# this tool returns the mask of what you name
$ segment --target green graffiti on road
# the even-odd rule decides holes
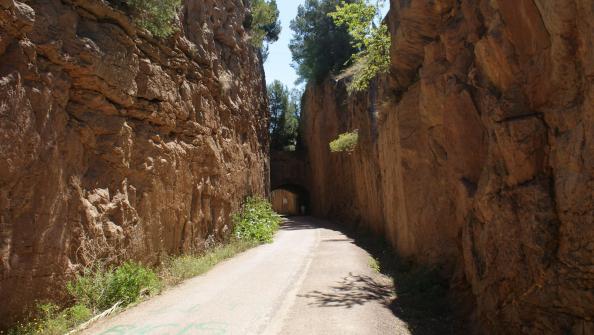
[[[115,326],[101,333],[101,335],[222,335],[226,334],[229,326],[227,323],[221,322],[203,322],[201,323],[178,323],[156,324],[134,325],[121,325]]]

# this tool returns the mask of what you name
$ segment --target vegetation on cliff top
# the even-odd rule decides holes
[[[299,6],[297,15],[290,26],[294,33],[289,46],[300,82],[307,81],[320,82],[329,75],[338,73],[346,67],[352,54],[356,51],[353,46],[351,37],[345,27],[337,25],[328,14],[335,11],[340,2],[336,0],[305,0],[305,4]]]
[[[276,79],[272,84],[269,84],[267,88],[270,112],[270,124],[269,129],[271,141],[270,146],[271,150],[286,151],[294,151],[297,143],[299,123],[299,115],[301,92],[296,90],[289,92],[288,88]]]
[[[182,0],[124,0],[131,10],[131,15],[138,26],[149,31],[155,36],[163,38],[167,37],[176,32],[178,28],[175,24],[175,20],[182,4]],[[251,43],[256,47],[261,49],[264,56],[267,56],[267,45],[264,43],[271,43],[277,41],[281,30],[281,25],[279,19],[279,11],[275,0],[252,0],[250,4],[251,8],[251,13],[244,24],[251,34]]]
[[[137,25],[142,28],[146,29],[154,35],[158,37],[167,37],[174,33],[178,28],[173,24],[181,5],[181,0],[124,0],[131,7],[133,11],[132,15]]]
[[[251,30],[251,43],[262,51],[263,58],[266,59],[268,55],[268,44],[278,40],[281,30],[281,24],[279,20],[279,11],[275,0],[251,0],[251,14],[245,23],[246,27]]]
[[[348,87],[349,92],[367,89],[370,81],[378,74],[388,72],[390,61],[389,49],[391,41],[387,26],[382,22],[381,9],[385,0],[380,0],[371,5],[370,0],[306,0],[305,4],[299,7],[297,16],[291,23],[291,28],[294,32],[293,38],[289,46],[292,53],[293,59],[300,81],[320,82],[329,75],[337,75],[346,68],[350,67],[349,71],[352,75],[352,79]]]
[[[351,56],[354,73],[351,81],[348,86],[349,92],[366,90],[373,79],[380,73],[385,73],[389,70],[390,62],[390,55],[389,53],[391,41],[388,29],[382,18],[380,9],[383,4],[382,0],[378,1],[375,5],[370,4],[368,0],[358,0],[350,3],[343,0],[335,12],[329,14],[337,25],[348,27],[348,31],[352,38],[352,46],[358,51]]]

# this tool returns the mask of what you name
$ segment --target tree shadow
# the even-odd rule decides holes
[[[287,230],[285,231],[300,230],[315,229],[319,228],[319,226],[311,224],[304,220],[299,219],[299,217],[287,217],[283,220],[285,221],[280,225],[279,230]]]
[[[319,227],[340,231],[355,244],[368,252],[377,262],[381,273],[392,279],[393,285],[382,284],[369,277],[361,276],[350,276],[346,278],[333,288],[334,292],[312,292],[304,296],[315,299],[315,303],[319,306],[351,308],[356,305],[360,305],[373,301],[384,303],[392,312],[395,316],[407,323],[411,334],[418,335],[455,335],[471,333],[459,301],[454,302],[451,295],[450,280],[442,275],[445,271],[439,266],[431,267],[420,266],[412,261],[400,258],[385,240],[367,231],[318,219],[313,219],[312,223]]]
[[[314,291],[298,296],[313,300],[309,305],[320,307],[326,307],[351,308],[358,305],[363,305],[370,302],[378,302],[388,305],[394,296],[391,285],[382,284],[377,282],[371,277],[363,275],[354,275],[351,273],[334,286],[332,286],[328,292]]]
[[[450,280],[443,276],[444,271],[440,266],[428,267],[419,265],[412,261],[400,258],[386,241],[366,231],[346,228],[340,230],[346,235],[354,239],[355,244],[367,251],[377,261],[381,273],[391,278],[393,282],[395,299],[390,302],[388,306],[397,317],[407,323],[411,334],[420,335],[456,335],[469,333],[466,320],[462,315],[460,306],[453,301],[450,286]]]

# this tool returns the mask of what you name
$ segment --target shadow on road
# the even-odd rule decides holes
[[[373,301],[389,304],[394,295],[391,285],[379,284],[371,277],[363,275],[353,275],[352,273],[347,277],[343,278],[336,286],[333,286],[329,292],[313,291],[310,293],[299,296],[315,300],[309,305],[314,305],[320,307],[335,307],[352,308],[353,306],[360,305]]]
[[[449,295],[449,281],[441,276],[439,268],[428,268],[419,266],[398,257],[386,242],[373,235],[327,221],[309,217],[292,217],[280,229],[290,230],[324,228],[338,231],[346,235],[347,239],[323,240],[322,243],[330,242],[347,241],[355,244],[368,252],[378,263],[380,272],[392,279],[394,286],[379,283],[367,276],[353,275],[344,278],[328,292],[314,291],[301,296],[315,300],[312,304],[321,307],[335,307],[348,308],[374,301],[383,303],[400,319],[407,323],[411,333],[415,335],[452,335],[465,334],[469,332],[464,321],[459,317],[460,313],[456,313]]]
[[[281,230],[285,230],[289,231],[294,230],[298,230],[315,229],[319,228],[319,226],[309,223],[303,219],[299,219],[299,217],[285,217],[283,222],[279,228]]]

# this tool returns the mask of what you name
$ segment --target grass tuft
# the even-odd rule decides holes
[[[161,275],[166,285],[176,285],[187,279],[203,274],[219,263],[259,244],[251,241],[233,240],[230,243],[218,246],[206,253],[193,255],[184,255],[170,258],[166,260],[165,265],[161,271]]]
[[[371,269],[378,273],[381,273],[381,266],[379,260],[373,257],[370,257],[368,263]]]

